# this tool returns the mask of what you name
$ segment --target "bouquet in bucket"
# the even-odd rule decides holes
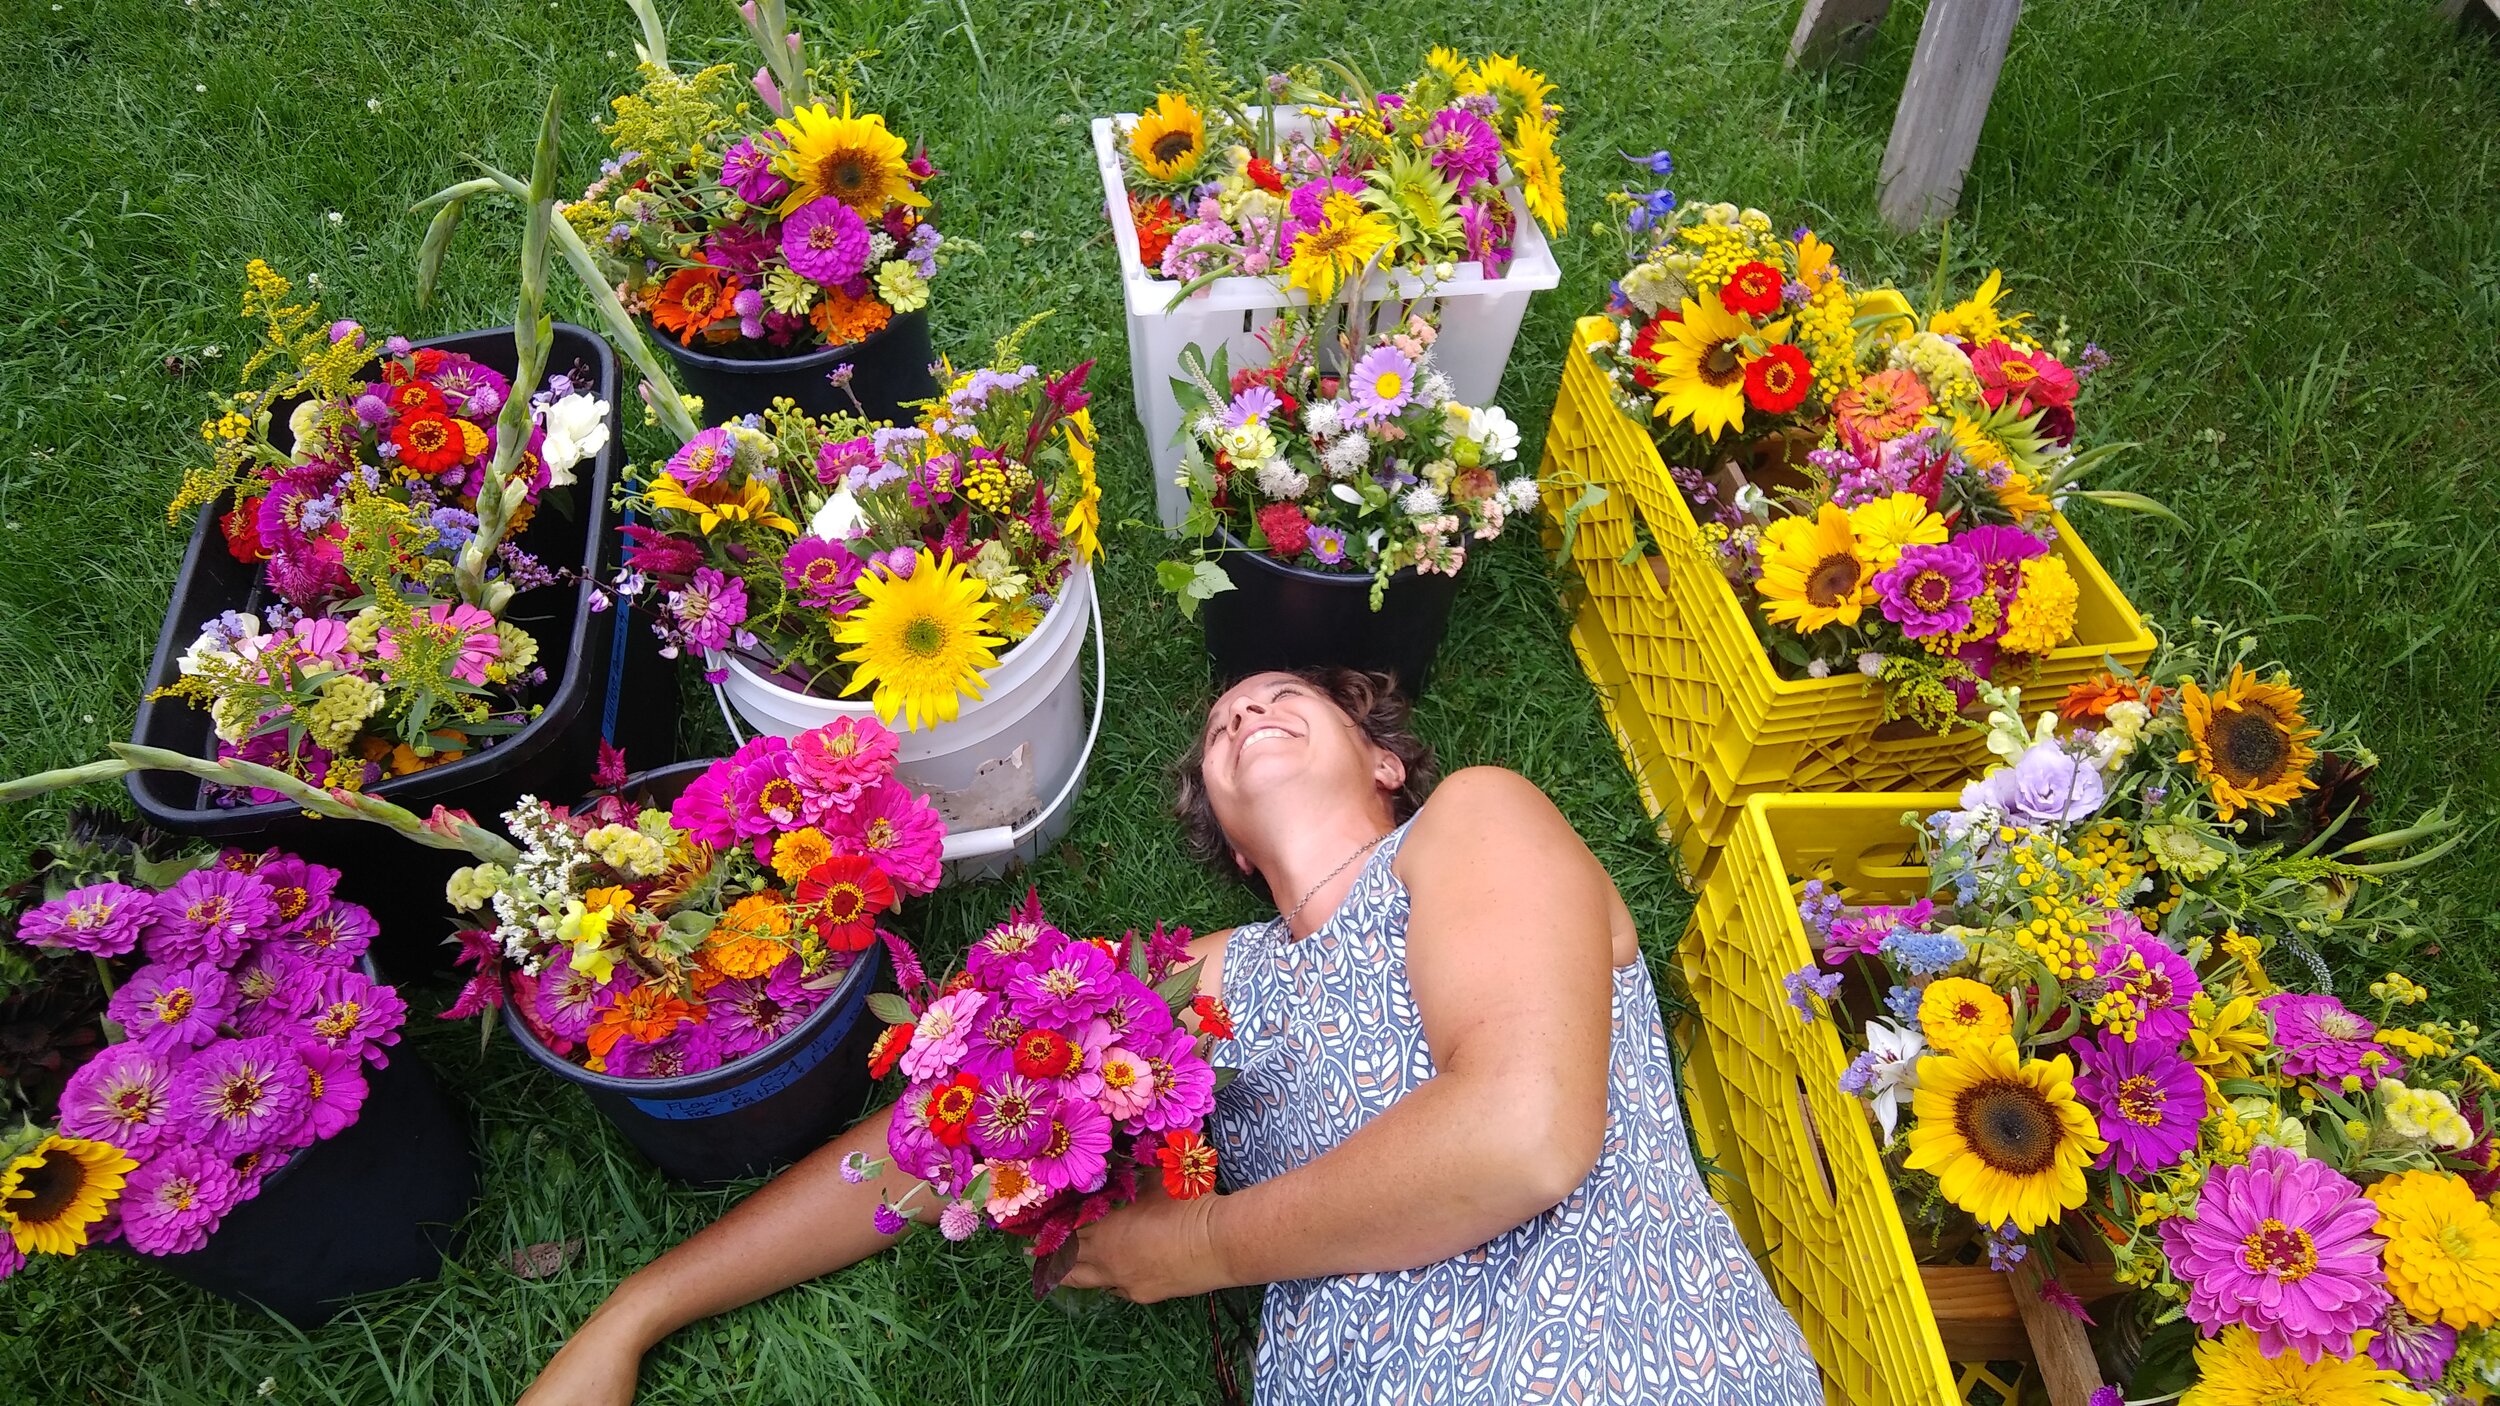
[[[1554,137],[1562,109],[1546,101],[1554,86],[1507,55],[1468,61],[1447,48],[1433,48],[1421,73],[1399,90],[1382,91],[1348,65],[1334,62],[1269,76],[1263,95],[1236,87],[1194,30],[1188,37],[1171,86],[1120,133],[1129,207],[1141,261],[1149,271],[1197,289],[1218,276],[1264,276],[1326,303],[1342,279],[1367,264],[1447,280],[1468,262],[1487,278],[1503,276],[1513,259],[1522,211],[1555,234],[1568,222]]]
[[[2006,306],[1999,272],[1958,303],[1945,300],[1940,279],[1923,315],[1896,289],[1859,287],[1836,263],[1833,247],[1803,227],[1781,234],[1763,212],[1724,204],[1679,208],[1671,191],[1620,195],[1632,249],[1607,311],[1614,334],[1590,349],[1625,412],[1652,427],[1662,459],[1701,529],[1695,549],[1728,577],[1785,677],[1863,674],[1885,686],[1888,713],[1946,732],[1981,681],[2007,675],[2072,638],[2080,589],[2065,561],[2050,551],[2069,497],[2164,513],[2141,495],[2080,488],[2083,477],[2125,444],[2077,451],[2076,401],[2109,357]],[[1661,172],[1670,164],[1664,152],[1640,160]]]
[[[492,914],[493,926],[461,934],[476,975],[446,1018],[475,1015],[506,998],[540,1043],[589,1069],[624,1078],[661,1079],[700,1073],[750,1056],[797,1028],[878,942],[899,943],[878,924],[905,896],[931,893],[939,882],[944,825],[929,804],[893,777],[896,737],[872,719],[846,718],[789,739],[762,736],[708,767],[668,807],[636,805],[612,791],[577,811],[528,798],[504,817],[518,845],[517,858],[460,869],[447,890],[455,908]]]
[[[1364,335],[1365,316],[1351,298],[1343,318],[1317,318],[1292,307],[1260,333],[1266,363],[1233,369],[1223,348],[1211,360],[1193,344],[1172,383],[1189,437],[1181,471],[1192,501],[1183,531],[1202,540],[1195,563],[1164,562],[1159,575],[1187,612],[1230,582],[1203,542],[1221,532],[1276,560],[1308,568],[1372,576],[1371,607],[1379,609],[1392,575],[1404,568],[1454,575],[1465,563],[1469,542],[1494,539],[1538,501],[1534,476],[1504,473],[1517,457],[1519,430],[1500,407],[1462,405],[1433,363],[1434,326],[1410,309],[1383,335]]]
[[[219,527],[233,557],[260,566],[276,602],[263,610],[231,609],[205,621],[163,695],[184,699],[211,714],[220,756],[239,756],[320,784],[359,787],[454,760],[524,726],[532,715],[526,694],[545,680],[536,640],[501,616],[514,594],[557,582],[558,574],[513,541],[550,489],[572,485],[574,468],[607,446],[611,407],[595,395],[587,368],[554,376],[518,402],[510,380],[472,357],[391,337],[376,347],[354,321],[324,319],[318,300],[292,301],[294,285],[259,260],[251,262],[242,310],[261,330],[243,382],[203,427],[213,463],[189,471],[168,515],[229,499]],[[266,803],[277,793],[257,787],[236,796]]]
[[[1962,1239],[2001,1270],[2032,1254],[2106,1263],[2123,1298],[2094,1312],[2051,1278],[2043,1293],[2115,1338],[2125,1396],[2225,1402],[2252,1380],[2295,1400],[2394,1402],[2475,1398],[2500,1382],[2500,1085],[2482,1029],[2397,972],[2369,984],[2365,1000],[2336,997],[2307,941],[2325,929],[2366,925],[2350,893],[2412,862],[2371,863],[2372,839],[2344,805],[2324,826],[2293,814],[2326,787],[2295,688],[2233,668],[2217,690],[2191,673],[2158,694],[2139,680],[2084,687],[2028,728],[2009,693],[1991,723],[2003,765],[1966,789],[1955,809],[1914,820],[1930,867],[1927,898],[1875,905],[1809,877],[1798,910],[1820,959],[1788,978],[1792,999],[1809,1020],[1829,1008],[1854,1053],[1841,1086],[1866,1100],[1907,1213],[1943,1247]],[[2257,794],[2231,769],[2270,754],[2287,763]],[[2225,762],[2201,750],[2219,735],[2241,734]],[[2260,842],[2252,819],[2288,826]]]
[[[940,235],[927,187],[937,176],[924,151],[912,151],[878,113],[857,114],[846,82],[836,108],[813,98],[804,47],[778,4],[742,6],[746,27],[767,62],[753,77],[754,95],[767,111],[756,113],[737,69],[722,63],[685,75],[670,68],[655,17],[643,9],[646,41],[639,88],[612,101],[614,120],[604,127],[614,153],[595,182],[561,212],[613,280],[625,307],[682,344],[733,355],[782,356],[857,343],[927,305],[940,267],[970,246]]]
[[[30,1254],[71,1256],[87,1245],[118,1240],[140,1255],[161,1256],[193,1252],[294,1156],[354,1124],[366,1095],[365,1068],[385,1064],[405,1016],[405,1002],[358,963],[377,927],[364,908],[337,899],[338,872],[284,853],[229,850],[187,862],[138,864],[155,883],[97,873],[27,912],[16,926],[17,940],[61,960],[80,955],[96,963],[110,989],[105,1044],[67,1079],[51,1127],[29,1124],[0,1144],[0,1278],[16,1271]]]
[[[1213,1191],[1217,1156],[1201,1132],[1220,1080],[1205,1056],[1213,1040],[1230,1035],[1220,1002],[1196,995],[1199,965],[1186,959],[1189,930],[1164,928],[1112,938],[1074,938],[1050,924],[1034,893],[972,947],[962,971],[930,983],[915,961],[900,968],[905,995],[872,997],[872,1009],[890,1025],[871,1051],[871,1069],[879,1078],[898,1068],[910,1082],[888,1125],[893,1164],[919,1181],[897,1203],[877,1207],[878,1229],[899,1234],[912,1201],[924,1195],[946,1202],[937,1222],[948,1240],[966,1241],[986,1225],[1031,1240],[1037,1294],[1055,1285],[1072,1233],[1138,1195],[1139,1178],[1159,1176],[1167,1194],[1187,1200]],[[861,1181],[882,1167],[855,1153],[843,1175]]]
[[[1099,555],[1100,492],[1085,384],[1091,362],[1051,375],[1017,358],[1021,331],[1002,341],[991,365],[955,376],[912,428],[888,427],[843,414],[817,418],[787,408],[704,430],[634,488],[632,501],[651,526],[627,525],[623,592],[653,597],[664,653],[701,652],[719,681],[727,655],[740,656],[792,689],[827,696],[867,693],[881,717],[917,727],[955,718],[961,698],[983,696],[982,672],[1035,631],[1077,573]]]

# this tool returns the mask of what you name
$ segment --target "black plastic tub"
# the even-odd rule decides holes
[[[940,390],[929,368],[934,359],[926,309],[893,318],[886,327],[856,343],[788,356],[745,356],[687,346],[667,334],[654,332],[652,338],[676,361],[686,390],[704,399],[701,418],[707,425],[766,410],[776,397],[788,397],[811,415],[860,410],[870,419],[909,425],[916,416],[905,405],[933,397]],[[831,384],[827,375],[846,363],[854,369],[847,393]]]
[[[460,1223],[478,1199],[479,1179],[468,1130],[423,1059],[404,1043],[391,1047],[387,1067],[366,1066],[369,1094],[354,1124],[303,1151],[268,1177],[259,1193],[230,1212],[204,1247],[188,1254],[140,1258],[174,1277],[234,1303],[260,1307],[300,1328],[313,1329],[336,1315],[348,1298],[436,1277],[444,1259],[457,1254]]]
[[[811,1152],[857,1120],[875,1083],[867,1069],[867,1053],[885,1026],[867,1010],[870,994],[890,987],[888,958],[881,943],[861,955],[838,985],[803,1023],[779,1040],[729,1065],[673,1080],[630,1079],[592,1072],[547,1048],[507,1000],[505,1024],[531,1058],[582,1089],[596,1108],[666,1175],[695,1185],[716,1186],[769,1172]],[[693,761],[630,777],[624,793],[647,804],[666,804],[711,763]]]
[[[1367,573],[1329,573],[1281,562],[1218,528],[1223,551],[1216,559],[1235,587],[1211,596],[1203,605],[1205,640],[1218,690],[1260,672],[1335,665],[1388,674],[1408,698],[1421,698],[1446,630],[1457,587],[1457,577],[1403,569],[1391,576],[1379,611],[1370,609],[1371,576]]]
[[[528,699],[543,711],[517,733],[455,762],[375,784],[373,793],[424,814],[440,804],[490,823],[524,794],[572,795],[588,788],[604,728],[633,756],[668,755],[673,746],[680,694],[650,632],[624,626],[621,611],[592,609],[614,534],[608,498],[622,438],[617,363],[606,343],[578,326],[558,323],[547,365],[552,374],[586,362],[611,410],[609,445],[575,470],[579,484],[568,502],[546,497],[520,541],[550,567],[576,570],[586,580],[525,592],[513,601],[505,617],[533,634],[550,681]],[[220,805],[201,780],[177,773],[141,772],[126,782],[143,819],[170,832],[248,848],[280,847],[343,871],[341,893],[371,910],[382,927],[374,948],[383,971],[395,981],[450,971],[442,882],[466,859],[453,852],[392,844],[366,824],[315,819],[290,802]],[[260,566],[235,560],[216,525],[223,499],[200,511],[162,628],[145,690],[151,693],[176,679],[179,659],[207,620],[226,610],[261,610],[274,601]],[[141,701],[132,735],[134,742],[206,758],[217,745],[208,713],[178,699]],[[464,353],[510,376],[518,361],[509,328],[444,337],[419,344]]]

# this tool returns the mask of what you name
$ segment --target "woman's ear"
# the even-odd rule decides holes
[[[1246,876],[1253,872],[1252,865],[1242,853],[1236,848],[1231,851],[1232,858],[1239,872]]]
[[[1395,753],[1383,748],[1374,748],[1376,753],[1374,771],[1375,784],[1383,791],[1394,793],[1404,786],[1407,774],[1405,764]]]

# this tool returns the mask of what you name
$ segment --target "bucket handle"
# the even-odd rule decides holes
[[[1087,770],[1099,735],[1107,693],[1107,654],[1100,602],[1101,594],[1098,588],[1089,593],[1090,625],[1096,658],[1096,682],[1089,730],[1073,771],[1056,796],[1031,819],[1018,826],[994,826],[959,832],[950,829],[944,838],[941,858],[946,863],[1007,853],[1050,821],[1071,798]],[[721,684],[713,684],[712,692],[735,745],[743,746],[747,740]]]

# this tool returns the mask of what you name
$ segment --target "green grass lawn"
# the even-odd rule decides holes
[[[2084,509],[2083,529],[2136,601],[2159,618],[2215,615],[2257,627],[2328,711],[2374,738],[2391,811],[2450,797],[2483,826],[2500,776],[2500,585],[2489,411],[2500,397],[2500,57],[2437,24],[2424,0],[2068,1],[2025,14],[1965,193],[1952,256],[1963,285],[2002,263],[2018,298],[2113,351],[2086,426],[2145,446],[2105,481],[2166,499],[2187,528]],[[87,760],[126,731],[181,547],[163,514],[230,344],[243,261],[320,274],[337,310],[421,336],[505,321],[517,222],[507,210],[474,213],[429,312],[413,305],[414,199],[462,175],[468,153],[521,170],[546,84],[561,82],[572,114],[565,185],[578,188],[605,151],[589,117],[630,76],[632,23],[622,4],[368,0],[16,0],[0,23],[0,184],[11,200],[0,230],[0,774]],[[1114,661],[1110,719],[1073,837],[1033,874],[1065,926],[1114,929],[1157,916],[1211,926],[1256,915],[1250,897],[1193,869],[1163,811],[1163,775],[1207,693],[1200,645],[1151,583],[1157,553],[1142,441],[1129,411],[1118,289],[1084,122],[1146,95],[1183,27],[1205,26],[1243,67],[1344,51],[1375,73],[1409,71],[1431,42],[1519,53],[1559,83],[1577,222],[1559,247],[1567,279],[1533,309],[1502,395],[1535,447],[1572,319],[1603,296],[1600,194],[1631,171],[1614,153],[1672,149],[1685,198],[1736,198],[1825,231],[1855,274],[1924,280],[1938,246],[1882,232],[1872,185],[1919,17],[1901,6],[1864,69],[1821,80],[1782,74],[1788,0],[1608,0],[1459,7],[1405,0],[1137,8],[1032,0],[799,4],[820,54],[872,49],[873,99],[943,167],[946,226],[988,247],[940,288],[940,344],[971,356],[1035,309],[1059,309],[1030,345],[1040,361],[1096,357],[1111,545],[1104,604]],[[103,1254],[27,1272],[0,1291],[0,1402],[506,1402],[609,1284],[718,1212],[731,1198],[667,1187],[573,1095],[500,1043],[429,1023],[416,1040],[472,1104],[488,1185],[459,1265],[303,1336]],[[965,1253],[926,1237],[892,1255],[679,1336],[645,1370],[646,1401],[1114,1402],[1212,1399],[1199,1303],[1071,1316],[1027,1301],[1007,1246]],[[1657,953],[1671,945],[1687,907],[1573,663],[1551,575],[1525,532],[1471,565],[1423,727],[1450,762],[1516,766],[1549,790],[1614,871]],[[2469,1017],[2495,1012],[2495,860],[2473,843],[2421,886],[2427,942],[2403,960]],[[934,956],[956,952],[1011,896],[994,886],[941,894],[914,921]],[[668,4],[678,58],[738,58],[729,0]],[[526,1283],[504,1266],[515,1249],[579,1238],[581,1256],[558,1276]],[[0,847],[13,856],[59,821],[57,804],[0,816]],[[2396,961],[2384,951],[2348,957],[2348,974]]]

